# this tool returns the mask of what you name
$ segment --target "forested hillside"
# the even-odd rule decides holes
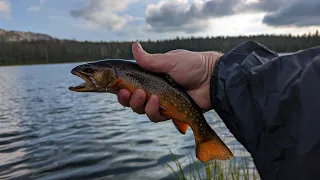
[[[45,63],[60,63],[98,60],[110,58],[132,59],[131,46],[132,42],[82,42],[71,40],[61,40],[54,39],[50,40],[24,41],[16,41],[10,42],[4,41],[0,41],[0,65],[34,64]],[[149,41],[141,42],[143,46],[147,51],[152,53],[159,52],[166,52],[175,49],[186,49],[194,51],[201,51],[216,50],[226,52],[243,42],[250,40],[258,42],[277,52],[291,52],[311,47],[320,45],[320,37],[318,31],[314,33],[300,36],[284,35],[266,35],[250,36],[228,37],[184,38],[177,38],[169,40],[157,41]]]

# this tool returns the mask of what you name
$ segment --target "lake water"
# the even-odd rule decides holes
[[[184,168],[187,169],[190,165],[190,153],[195,159],[194,150],[194,138],[190,128],[186,135],[180,135],[171,122],[153,123],[144,115],[138,115],[129,108],[125,108],[118,103],[115,95],[104,93],[76,93],[68,91],[68,86],[80,83],[81,79],[71,75],[70,70],[79,63],[63,64],[4,67],[0,67],[0,179],[110,179],[171,179],[166,163],[172,164],[173,160],[170,151],[177,155]],[[236,141],[220,119],[214,112],[210,111],[204,115],[211,126],[233,151],[237,157],[244,155],[246,150]]]

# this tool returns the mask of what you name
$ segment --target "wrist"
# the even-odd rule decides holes
[[[210,62],[210,66],[209,64],[210,70],[210,77],[212,77],[213,72],[216,67],[216,65],[219,60],[223,55],[223,53],[217,52],[212,52],[211,51],[209,60]]]
[[[218,52],[205,52],[206,54],[206,58],[205,58],[208,64],[207,65],[207,79],[206,77],[207,81],[205,84],[207,84],[206,89],[207,98],[206,99],[207,103],[206,110],[210,110],[214,108],[211,100],[212,98],[212,91],[213,89],[211,83],[212,85],[212,79],[213,75],[215,77],[218,75],[214,75],[215,69],[217,68],[217,64],[219,60],[223,55],[222,53]]]

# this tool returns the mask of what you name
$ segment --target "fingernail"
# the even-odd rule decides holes
[[[135,42],[135,46],[134,51],[139,52],[137,51],[143,52],[143,49],[140,43],[139,42]]]
[[[138,42],[137,41],[137,46],[139,49],[143,49],[140,43]]]

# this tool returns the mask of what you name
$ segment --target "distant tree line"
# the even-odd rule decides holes
[[[73,40],[52,40],[48,41],[24,41],[8,42],[0,41],[0,65],[12,65],[33,64],[56,63],[76,62],[85,61],[92,61],[110,58],[123,59],[133,59],[131,48],[132,42],[88,42],[90,41],[81,42]],[[215,50],[223,52],[227,52],[236,46],[246,41],[251,40],[258,42],[277,52],[291,52],[320,45],[320,38],[318,30],[316,33],[297,36],[289,35],[264,35],[248,36],[226,37],[215,37],[197,38],[193,37],[183,38],[177,38],[169,40],[149,41],[140,42],[148,52],[155,53],[163,53],[175,49],[185,49],[193,51],[208,51]]]

